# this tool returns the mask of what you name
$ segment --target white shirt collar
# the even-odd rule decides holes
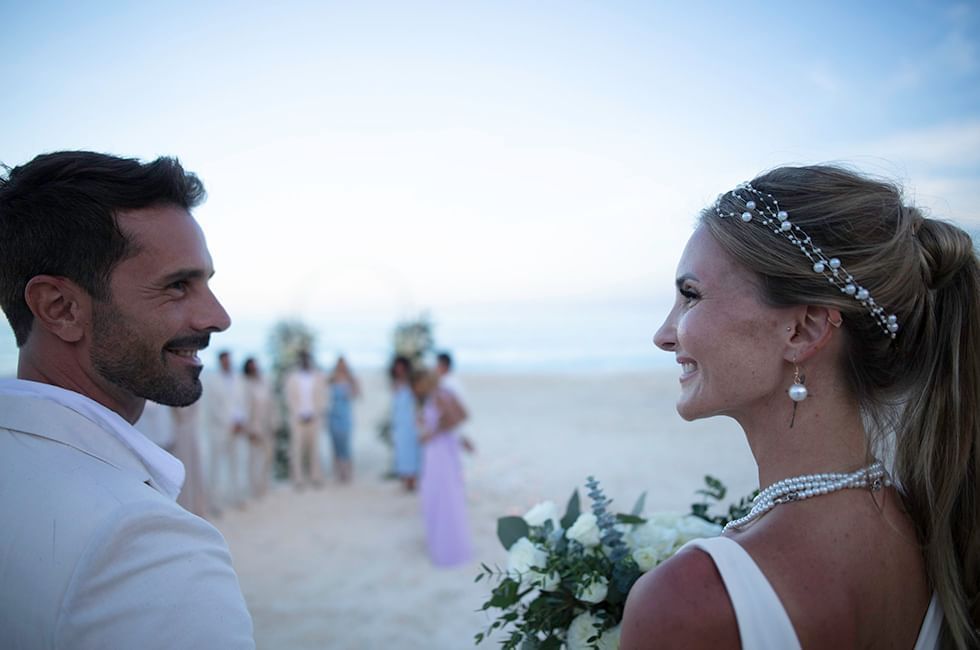
[[[75,412],[114,436],[142,462],[153,480],[164,494],[175,500],[179,494],[185,478],[185,470],[182,462],[156,445],[118,414],[99,403],[79,393],[48,384],[18,379],[0,379],[0,394],[21,397],[32,397],[52,401]]]

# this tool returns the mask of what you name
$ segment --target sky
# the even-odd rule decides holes
[[[644,366],[665,361],[649,341],[672,301],[674,268],[699,210],[735,184],[781,164],[844,162],[903,183],[911,201],[976,232],[980,223],[980,2],[414,2],[0,2],[0,161],[15,167],[48,150],[88,149],[147,159],[172,154],[203,179],[210,198],[197,211],[218,270],[212,285],[233,318],[232,328],[214,343],[242,354],[264,353],[269,325],[282,318],[301,319],[316,328],[322,358],[343,350],[357,366],[383,363],[394,322],[427,311],[435,322],[437,341],[472,367]],[[13,369],[16,354],[11,333],[0,333],[0,375]]]

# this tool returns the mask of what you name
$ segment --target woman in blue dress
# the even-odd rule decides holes
[[[401,480],[406,491],[414,491],[420,463],[420,447],[417,420],[418,414],[416,397],[411,387],[412,368],[410,360],[403,356],[397,356],[391,365],[390,374],[392,382],[392,398],[391,431],[395,457],[395,472]]]
[[[352,401],[360,396],[360,388],[344,357],[340,356],[329,378],[330,396],[331,400],[328,415],[328,428],[333,447],[335,476],[342,482],[350,482],[352,475],[351,446],[351,437],[353,426]]]

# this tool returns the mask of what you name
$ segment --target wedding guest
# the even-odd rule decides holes
[[[419,470],[420,456],[420,446],[417,422],[417,401],[411,385],[412,373],[411,361],[406,356],[397,356],[390,367],[390,376],[392,385],[391,428],[392,441],[394,449],[394,470],[407,492],[414,491]]]
[[[267,493],[272,470],[272,461],[274,449],[274,434],[279,418],[272,389],[262,375],[257,362],[252,356],[245,360],[243,368],[243,375],[245,418],[244,428],[249,442],[248,467],[250,492],[252,496],[261,497]]]
[[[437,377],[431,373],[423,373],[415,381],[415,391],[423,403],[419,424],[423,458],[419,488],[428,548],[431,559],[436,566],[450,567],[467,562],[472,556],[469,528],[467,517],[460,440],[456,429],[467,417],[465,410],[452,392],[439,386]]]
[[[435,373],[440,387],[445,390],[451,392],[455,398],[463,407],[466,411],[466,399],[462,384],[455,372],[453,358],[449,352],[444,351],[437,354],[437,360],[435,369]],[[472,453],[475,449],[473,441],[461,430],[457,432],[463,448]]]
[[[210,451],[210,482],[213,506],[218,514],[225,505],[243,506],[247,497],[246,474],[248,443],[244,428],[245,418],[243,387],[240,379],[234,371],[230,351],[221,351],[218,356],[219,368],[218,373],[205,373],[204,380],[203,404]]]
[[[17,378],[0,382],[0,648],[254,648],[252,626],[225,541],[213,526],[174,503],[185,477],[181,463],[133,428],[148,400],[171,406],[191,405],[202,395],[200,350],[208,346],[210,335],[227,329],[231,321],[208,285],[214,267],[201,229],[189,211],[205,197],[202,183],[170,157],[147,163],[79,150],[43,154],[0,177],[0,304],[13,330],[19,350]]]
[[[351,438],[353,423],[352,401],[361,396],[359,383],[351,371],[344,356],[339,356],[334,368],[329,376],[330,404],[328,415],[328,427],[333,449],[333,464],[335,474],[342,483],[351,481],[352,470],[351,451]]]
[[[301,489],[309,482],[315,487],[322,486],[323,478],[320,449],[320,437],[323,426],[323,418],[327,405],[327,393],[326,378],[323,372],[316,368],[308,351],[301,351],[298,358],[298,367],[289,373],[285,380],[285,393],[290,429],[290,478],[296,488]],[[303,471],[303,461],[304,455],[307,461],[308,470]]]
[[[141,417],[133,426],[150,440],[169,453],[173,454],[175,442],[169,407],[147,400]]]
[[[923,216],[893,185],[836,166],[781,167],[721,195],[715,206],[705,209],[677,267],[677,300],[654,339],[682,365],[677,410],[686,421],[724,414],[740,423],[757,463],[762,492],[749,515],[730,524],[721,537],[696,541],[638,581],[629,596],[622,627],[622,647],[881,648],[978,647],[980,614],[980,545],[976,540],[980,513],[980,268],[970,236],[955,225]]]
[[[185,481],[177,502],[190,512],[205,518],[211,514],[210,499],[204,473],[204,464],[202,460],[200,438],[201,424],[200,401],[183,407],[169,407],[174,437],[174,456],[182,462],[185,469]]]
[[[452,355],[447,351],[442,351],[437,354],[435,371],[441,387],[454,393],[457,399],[464,403],[465,397],[462,385],[454,371],[454,365]]]

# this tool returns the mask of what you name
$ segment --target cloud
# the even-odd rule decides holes
[[[927,209],[934,217],[951,219],[967,227],[980,227],[975,207],[980,204],[980,117],[896,132],[876,140],[856,143],[849,149],[862,153],[848,158],[863,169],[900,181],[905,187],[908,201]]]
[[[980,164],[980,119],[973,119],[948,123],[893,134],[879,140],[865,143],[863,148],[868,154],[907,164],[926,165],[945,168],[974,166]]]

